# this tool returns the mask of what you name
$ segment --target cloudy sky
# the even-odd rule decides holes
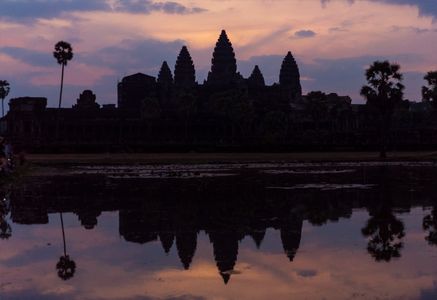
[[[75,56],[66,69],[64,106],[71,106],[83,89],[91,89],[96,92],[98,103],[116,103],[116,82],[124,76],[140,71],[155,77],[163,60],[167,60],[171,68],[182,45],[188,46],[195,63],[198,81],[202,83],[209,69],[212,51],[221,29],[226,29],[236,51],[239,72],[248,77],[255,63],[259,65],[268,83],[277,82],[280,64],[287,51],[291,50],[299,64],[304,92],[319,90],[351,96],[356,103],[363,102],[358,92],[364,81],[363,71],[373,60],[386,59],[401,64],[407,87],[406,96],[412,100],[420,100],[420,90],[425,72],[437,69],[437,0],[173,0],[0,0],[0,79],[7,79],[11,84],[10,97],[27,96],[43,96],[49,98],[49,106],[55,106],[59,89],[60,67],[52,56],[53,46],[58,40],[66,40],[73,45]]]

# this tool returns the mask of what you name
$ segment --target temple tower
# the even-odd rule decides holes
[[[170,103],[172,98],[173,82],[173,77],[170,69],[166,61],[164,61],[159,72],[157,80],[158,90],[158,94],[159,100],[161,104],[161,108],[166,111],[168,111],[170,106],[171,106]]]
[[[300,98],[302,95],[302,90],[300,82],[300,75],[299,71],[298,66],[293,56],[289,50],[282,63],[280,71],[279,82],[282,89],[286,90],[288,95],[291,99],[289,100],[294,100]]]
[[[293,261],[299,248],[301,240],[303,222],[302,218],[295,216],[297,217],[292,217],[288,219],[281,222],[280,231],[280,235],[284,251],[290,261]]]
[[[193,87],[195,84],[195,68],[192,59],[188,50],[186,46],[183,46],[177,58],[175,66],[174,75],[174,82],[177,87]]]
[[[211,70],[208,75],[207,83],[211,85],[219,85],[221,86],[229,84],[235,80],[237,73],[236,74],[237,68],[235,54],[231,43],[227,35],[225,30],[222,31],[214,49]]]
[[[80,95],[75,105],[73,105],[73,108],[85,110],[90,109],[96,109],[100,108],[100,106],[96,101],[96,95],[90,90],[84,90]]]
[[[256,65],[253,70],[249,78],[248,79],[249,86],[254,87],[264,87],[265,85],[265,81],[263,75],[260,70],[258,66],[259,65]]]
[[[188,270],[193,259],[197,246],[197,231],[185,231],[183,232],[176,232],[176,246],[179,258],[185,270]]]
[[[213,249],[215,261],[220,274],[223,280],[226,285],[230,279],[232,273],[237,260],[238,252],[238,247],[239,235],[235,232],[224,232],[214,231],[209,233],[210,240],[213,245]]]
[[[164,61],[159,72],[158,76],[157,81],[159,85],[171,85],[173,82],[173,77],[170,69],[166,61]]]
[[[169,254],[170,251],[174,242],[175,236],[173,232],[163,231],[165,232],[159,232],[158,235],[161,242],[161,244],[166,254]]]

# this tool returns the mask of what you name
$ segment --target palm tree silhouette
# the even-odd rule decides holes
[[[397,105],[402,104],[404,86],[401,82],[403,77],[400,72],[400,66],[396,64],[392,64],[388,61],[375,61],[366,71],[366,77],[368,84],[362,87],[360,94],[366,98],[368,106],[376,110],[379,115],[380,145],[380,158],[386,158],[387,138],[387,134],[390,128],[391,120],[392,116]]]
[[[55,50],[52,55],[56,58],[57,62],[61,65],[62,69],[61,78],[61,85],[60,90],[59,103],[58,108],[61,108],[62,96],[63,89],[64,69],[68,62],[69,61],[73,58],[73,50],[71,46],[68,42],[63,41],[59,41],[55,46]]]
[[[63,87],[64,75],[64,69],[68,62],[69,61],[73,58],[73,50],[71,46],[68,42],[63,41],[59,41],[59,42],[55,44],[53,55],[61,66],[62,67],[61,76],[61,82],[59,100],[58,108],[59,108],[56,120],[56,138],[58,138],[59,132],[59,114],[61,106],[62,100]]]
[[[62,230],[64,255],[60,257],[58,262],[56,266],[58,277],[62,279],[63,280],[67,280],[73,277],[75,272],[76,266],[75,262],[67,255],[66,246],[65,234],[64,227],[62,212],[60,212],[60,217]]]
[[[6,195],[4,199],[1,195],[0,197],[0,239],[7,239],[11,237],[12,233],[12,229],[10,225],[7,221],[6,218],[9,212],[9,210],[8,206],[6,202]]]
[[[0,80],[0,98],[2,101],[2,118],[4,115],[4,100],[7,96],[8,95],[10,90],[9,83],[8,81],[4,80]]]
[[[12,233],[12,229],[9,223],[5,220],[4,216],[0,215],[0,239],[8,239],[11,237]]]
[[[402,239],[405,236],[404,225],[402,221],[396,218],[389,207],[384,206],[377,211],[367,222],[366,226],[362,230],[362,235],[369,238],[367,248],[368,253],[377,261],[384,261],[388,262],[393,258],[397,258],[401,256],[401,251],[403,247]]]

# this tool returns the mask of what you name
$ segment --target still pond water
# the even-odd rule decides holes
[[[106,299],[129,300],[154,299],[437,299],[437,164],[433,162],[407,163],[291,163],[109,166],[78,166],[43,172],[17,185],[4,187],[1,191],[0,220],[0,299]]]

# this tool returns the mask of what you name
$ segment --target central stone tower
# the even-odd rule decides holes
[[[207,82],[209,85],[220,86],[227,85],[234,81],[236,77],[237,73],[237,68],[235,54],[231,43],[227,35],[225,30],[222,31],[214,49],[211,70],[208,75]]]
[[[179,54],[175,65],[174,78],[175,85],[178,87],[184,87],[189,88],[193,87],[196,83],[195,82],[195,68],[191,57],[186,46],[183,46]]]

